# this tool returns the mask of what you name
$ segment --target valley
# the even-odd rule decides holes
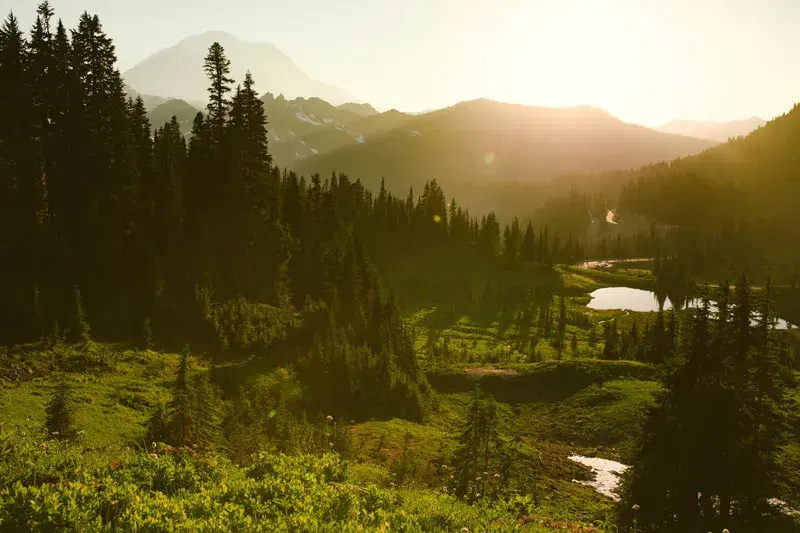
[[[132,41],[114,43],[97,16],[83,11],[69,30],[46,1],[39,4],[29,33],[12,12],[0,27],[0,424],[0,531],[200,531],[642,533],[786,533],[800,526],[800,325],[799,106],[768,121],[673,121],[653,129],[622,120],[597,106],[572,104],[592,93],[631,113],[641,104],[623,96],[633,85],[644,96],[645,65],[579,77],[572,65],[587,53],[600,64],[614,33],[585,46],[597,19],[570,35],[573,22],[587,22],[585,9],[566,14],[569,24],[544,41],[553,62],[512,70],[488,43],[472,58],[454,33],[460,54],[481,67],[476,93],[423,113],[380,110],[345,89],[312,77],[275,45],[202,29],[203,5],[178,39],[159,36],[149,57],[120,73],[116,58]],[[474,97],[508,70],[515,72],[514,90],[531,81],[545,107]],[[331,51],[383,11],[377,5],[349,11]],[[296,51],[323,29],[310,14],[297,32],[278,33]],[[688,85],[649,107],[679,110],[693,90]],[[415,62],[386,62],[384,74],[403,83]],[[365,25],[389,41],[393,25]],[[455,76],[461,63],[443,60],[441,70]],[[372,68],[369,87],[379,95],[379,69]],[[619,64],[637,59],[626,42]],[[234,1],[213,20],[236,12]],[[160,14],[177,23],[166,4]],[[546,92],[555,78],[558,98]],[[243,10],[235,19],[258,19]]]

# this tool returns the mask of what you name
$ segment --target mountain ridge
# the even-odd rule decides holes
[[[203,60],[210,45],[217,41],[225,48],[227,57],[231,60],[231,77],[238,81],[242,80],[246,71],[250,71],[254,78],[257,90],[261,93],[271,92],[289,97],[319,97],[337,105],[350,102],[359,103],[358,98],[345,90],[311,78],[287,55],[273,44],[265,42],[247,42],[225,32],[216,30],[186,37],[174,45],[157,51],[123,73],[124,82],[137,92],[162,97],[204,102],[207,98],[207,81],[202,69]]]
[[[727,121],[674,120],[655,127],[657,131],[708,139],[724,143],[730,138],[747,135],[756,129],[765,125],[768,122],[758,116],[754,116],[749,118]]]
[[[300,174],[343,172],[375,189],[384,177],[387,188],[397,192],[419,187],[427,180],[435,178],[459,195],[460,185],[495,181],[544,182],[558,175],[574,172],[599,172],[631,168],[697,153],[714,145],[712,141],[658,132],[640,125],[625,123],[601,109],[587,107],[559,108],[535,107],[479,99],[456,104],[447,108],[416,116],[408,115],[405,121],[360,143],[295,162],[292,168]]]

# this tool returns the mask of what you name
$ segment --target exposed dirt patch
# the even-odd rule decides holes
[[[465,374],[476,377],[487,375],[492,375],[515,376],[519,374],[518,370],[509,369],[502,369],[490,367],[479,367],[475,368],[471,368],[465,369]]]

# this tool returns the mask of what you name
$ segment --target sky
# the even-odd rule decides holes
[[[396,108],[405,111],[429,110],[480,97],[531,105],[556,106],[588,105],[604,109],[626,121],[652,126],[676,119],[713,120],[721,121],[759,116],[767,120],[790,109],[800,95],[800,0],[230,0],[212,2],[207,0],[50,0],[67,27],[74,27],[82,10],[97,14],[116,45],[120,71],[124,71],[158,50],[175,44],[183,38],[210,30],[223,30],[243,40],[271,42],[289,56],[310,76],[345,89],[380,109]],[[0,14],[13,10],[26,30],[33,22],[36,0],[0,0]]]

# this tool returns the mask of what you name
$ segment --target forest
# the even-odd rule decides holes
[[[0,414],[0,531],[352,531],[789,532],[800,524],[800,366],[796,328],[777,329],[778,317],[799,323],[796,226],[784,222],[795,215],[784,203],[759,218],[748,214],[770,201],[749,194],[754,186],[675,173],[669,177],[641,171],[607,190],[562,186],[533,213],[499,217],[495,212],[470,212],[431,178],[420,190],[396,191],[383,180],[375,191],[342,173],[302,176],[273,164],[268,140],[269,119],[251,72],[233,72],[223,46],[213,42],[198,64],[208,79],[208,104],[184,135],[176,117],[151,125],[142,97],[128,98],[116,62],[115,46],[96,16],[85,13],[69,31],[45,0],[29,33],[9,14],[0,29]],[[616,285],[652,291],[658,310],[643,312],[591,308],[591,291]],[[590,488],[597,475],[569,457],[610,459],[629,465],[610,498]],[[797,108],[751,136],[784,155],[783,138],[796,139]],[[605,269],[585,268],[584,260],[623,259]],[[787,169],[771,178],[795,191]],[[712,150],[737,151],[750,137]],[[615,206],[625,225],[607,217]],[[795,170],[796,156],[780,159]]]

